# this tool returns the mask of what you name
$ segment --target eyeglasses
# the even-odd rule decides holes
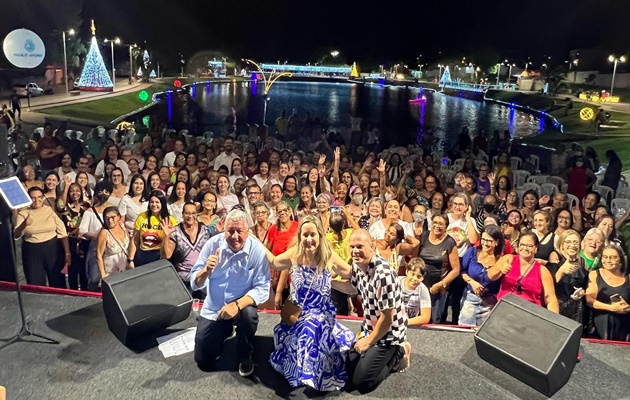
[[[604,261],[605,260],[610,260],[614,261],[619,259],[619,256],[615,255],[611,256],[603,256],[600,258]]]
[[[438,227],[444,227],[447,225],[443,222],[432,222],[432,225]]]
[[[254,214],[254,215],[259,216],[267,215],[268,213],[268,211],[264,210],[266,211],[256,211]]]
[[[260,195],[261,193],[260,191],[256,191],[254,192],[250,192],[247,194],[248,196],[253,195]]]

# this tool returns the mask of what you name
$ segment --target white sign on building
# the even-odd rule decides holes
[[[16,29],[9,33],[5,38],[3,44],[3,50],[6,57],[10,63],[20,68],[35,68],[43,62],[45,55],[45,47],[43,42],[39,36],[31,30],[25,29]]]

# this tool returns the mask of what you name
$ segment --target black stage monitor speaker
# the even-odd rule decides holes
[[[190,314],[192,303],[191,295],[172,265],[167,260],[160,260],[121,273],[110,276],[104,279],[102,285],[102,295],[105,317],[109,328],[112,332],[124,345],[146,336],[154,334],[168,327],[186,319]]]
[[[582,329],[582,325],[572,320],[510,294],[499,302],[475,335],[475,342],[477,353],[482,359],[506,372],[549,397],[567,383],[577,361]]]

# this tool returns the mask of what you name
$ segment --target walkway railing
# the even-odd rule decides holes
[[[449,82],[447,83],[440,83],[439,86],[444,89],[450,89],[468,91],[474,92],[483,93],[487,92],[487,90],[495,89],[502,90],[515,90],[514,85],[498,84],[500,85],[488,84],[476,84],[461,82]]]

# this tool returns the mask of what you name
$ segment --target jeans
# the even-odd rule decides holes
[[[256,307],[252,306],[247,306],[241,310],[239,314],[234,318],[230,320],[226,320],[218,319],[213,321],[202,317],[198,317],[198,325],[195,340],[194,359],[200,369],[204,371],[210,371],[216,360],[222,353],[224,341],[232,334],[234,325],[236,325],[237,352],[239,361],[249,360],[253,351],[253,343],[258,324],[258,313]]]
[[[442,316],[446,308],[446,304],[448,296],[447,297],[447,292],[443,294],[438,293],[436,294],[431,294],[431,305],[432,309],[431,316],[431,323],[438,324],[442,322]]]
[[[458,324],[461,325],[480,326],[486,319],[496,304],[497,300],[496,295],[488,295],[481,298],[471,291],[468,291],[464,297],[463,296],[461,311],[459,317]]]

